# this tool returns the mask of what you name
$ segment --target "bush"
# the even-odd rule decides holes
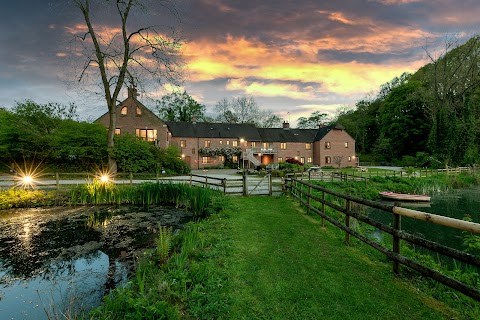
[[[293,158],[287,158],[286,161],[287,163],[300,165],[303,166],[303,163]]]

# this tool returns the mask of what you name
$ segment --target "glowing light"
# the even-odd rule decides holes
[[[24,184],[32,184],[33,180],[31,176],[27,175],[22,178]]]
[[[100,179],[101,182],[106,183],[110,180],[109,176],[107,175],[102,175]]]
[[[182,154],[181,157],[182,159],[185,158],[185,154]]]

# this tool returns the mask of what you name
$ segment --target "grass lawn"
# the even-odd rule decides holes
[[[222,270],[218,270],[227,281],[218,288],[228,303],[223,315],[203,313],[202,317],[225,317],[225,313],[229,319],[438,319],[458,317],[456,313],[432,298],[424,295],[391,272],[391,264],[371,249],[361,244],[348,246],[344,243],[342,234],[330,224],[323,228],[316,217],[308,216],[289,198],[256,197],[240,198],[232,198],[234,208],[222,222],[223,227],[210,230],[210,237],[225,237],[221,234],[229,231],[228,240],[219,250],[224,253],[216,254],[214,247],[209,257],[221,260]],[[214,306],[204,306],[213,312]]]

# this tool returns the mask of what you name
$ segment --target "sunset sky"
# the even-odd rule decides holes
[[[184,12],[182,29],[187,41],[183,48],[185,67],[183,88],[211,111],[218,99],[252,95],[262,108],[269,109],[294,124],[299,117],[318,111],[334,114],[336,109],[343,106],[353,106],[356,101],[376,92],[380,85],[405,72],[413,72],[428,61],[423,48],[427,45],[432,53],[440,53],[443,39],[453,36],[465,40],[478,32],[480,25],[480,3],[476,0],[467,1],[427,0],[362,0],[340,1],[305,0],[285,1],[184,0],[182,8]],[[64,103],[75,102],[83,119],[94,119],[107,111],[102,99],[87,99],[67,87],[64,80],[67,70],[68,42],[71,38],[71,31],[82,22],[76,8],[46,0],[0,1],[0,106],[11,107],[18,101],[30,98],[39,103],[54,102]],[[144,92],[139,98],[148,106],[166,90]],[[103,21],[105,28],[111,28],[113,19]]]

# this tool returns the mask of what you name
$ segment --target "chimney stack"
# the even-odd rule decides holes
[[[128,94],[128,98],[132,98],[136,99],[137,95],[138,97],[137,89],[134,87],[130,87],[132,88],[127,88]]]
[[[283,123],[283,129],[289,129],[290,127],[289,126],[289,122],[285,121]]]

